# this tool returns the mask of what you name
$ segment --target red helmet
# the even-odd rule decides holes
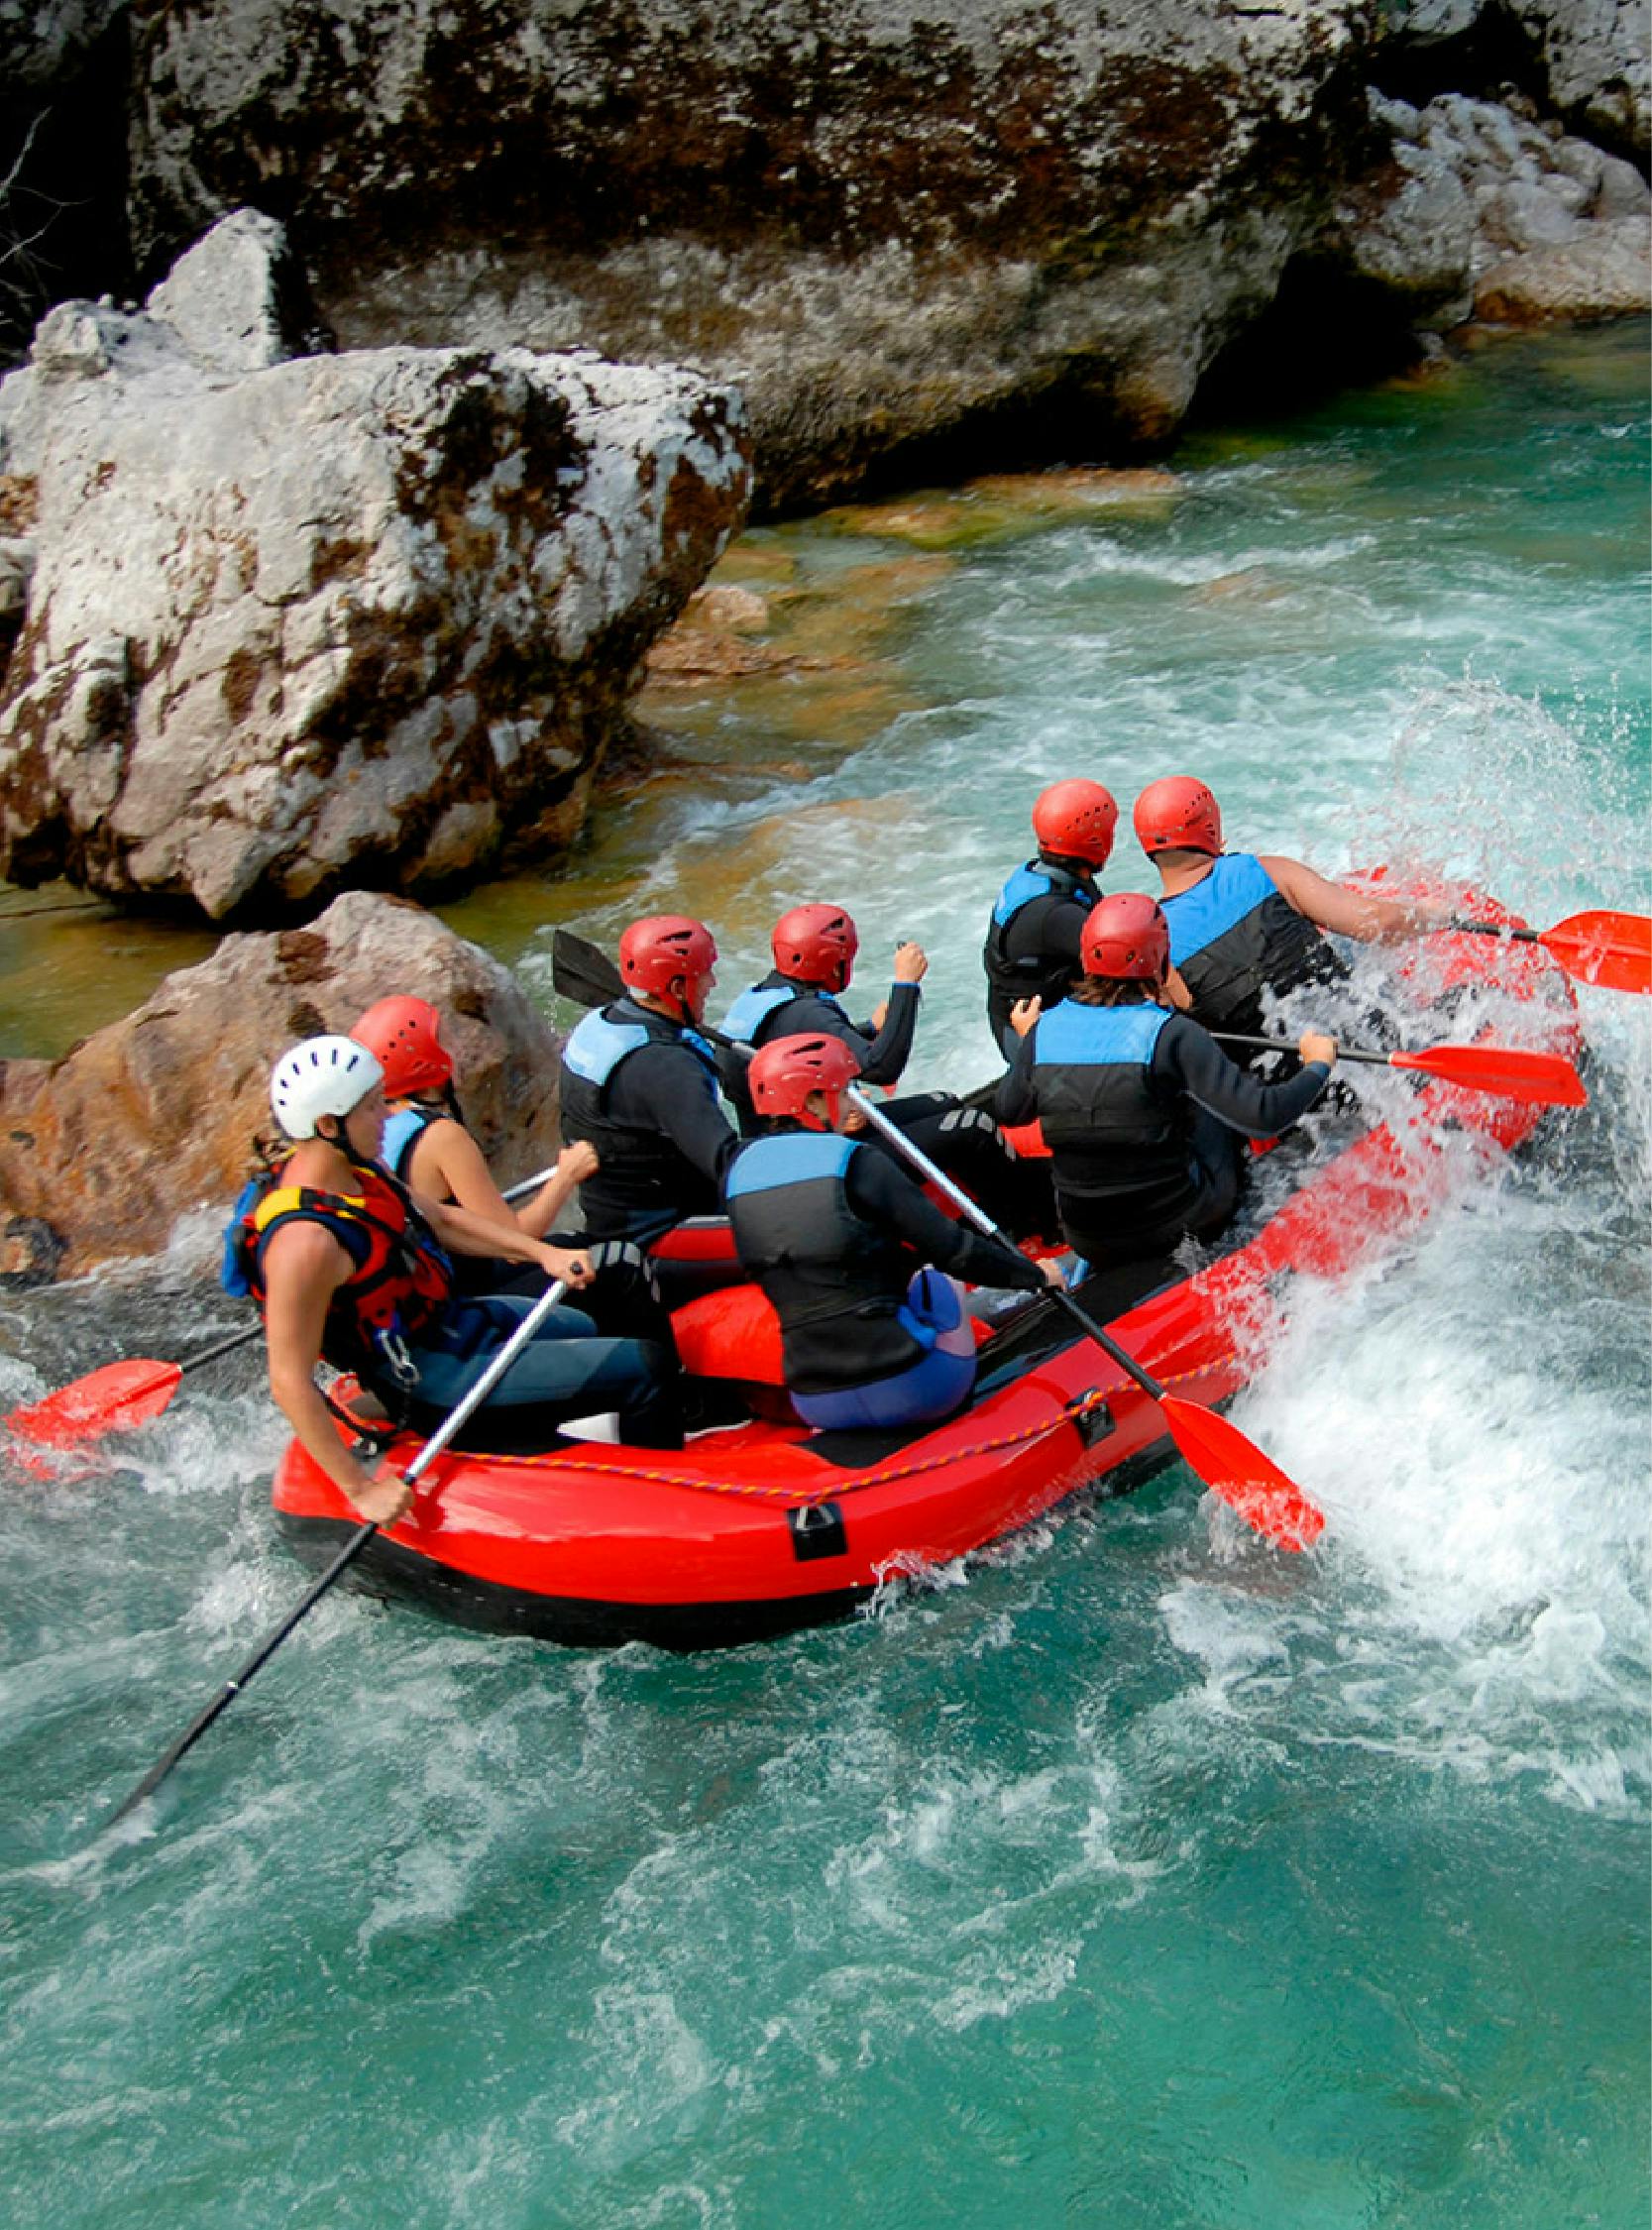
[[[419,1092],[438,1090],[452,1079],[455,1062],[440,1043],[438,1011],[426,1001],[412,996],[393,996],[380,1000],[367,1010],[353,1027],[350,1036],[374,1054],[383,1070],[385,1095],[388,1099],[399,1099]]]
[[[1185,848],[1219,855],[1223,847],[1221,812],[1211,790],[1196,778],[1165,777],[1148,786],[1137,799],[1133,815],[1135,831],[1145,852],[1150,856],[1163,850]]]
[[[708,927],[696,920],[678,915],[643,918],[629,925],[620,938],[618,948],[619,971],[626,985],[653,997],[669,996],[677,979],[692,980],[711,971],[717,957],[716,943]]]
[[[1087,916],[1080,938],[1080,960],[1085,974],[1107,978],[1157,981],[1169,960],[1169,931],[1167,921],[1156,901],[1144,894],[1126,892],[1102,899]]]
[[[1106,863],[1111,851],[1119,810],[1110,792],[1100,783],[1084,778],[1068,778],[1046,789],[1037,800],[1033,812],[1033,829],[1042,851],[1059,856],[1079,858],[1097,869]]]
[[[842,908],[825,904],[811,904],[792,909],[777,921],[770,939],[775,967],[788,976],[835,992],[847,987],[859,940],[853,920]]]
[[[752,1059],[746,1077],[756,1113],[765,1117],[792,1117],[815,1131],[836,1126],[841,1092],[860,1074],[860,1064],[851,1047],[836,1037],[823,1035],[780,1038],[763,1047]],[[817,1091],[826,1094],[830,1123],[825,1125],[805,1105],[810,1094]]]

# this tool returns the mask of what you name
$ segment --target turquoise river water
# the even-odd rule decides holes
[[[1646,1002],[1584,992],[1595,1103],[1494,1172],[1466,1173],[1446,1213],[1356,1281],[1313,1290],[1235,1417],[1325,1505],[1325,1537],[1295,1560],[1241,1532],[1178,1466],[1124,1502],[1083,1502],[966,1568],[912,1575],[853,1623],[724,1655],[584,1654],[479,1637],[346,1596],[325,1603],[136,1823],[107,1839],[98,1824],[304,1584],[270,1524],[266,1485],[282,1437],[247,1358],[87,1475],[33,1476],[0,1459],[6,1574],[0,1663],[0,2212],[23,2230],[355,2230],[422,2226],[1104,2226],[1104,2230],[1523,2230],[1645,2223],[1648,2185],[1648,1015]],[[795,659],[742,683],[680,682],[649,693],[670,765],[603,806],[575,873],[546,889],[500,884],[448,911],[545,995],[553,920],[606,937],[639,905],[704,909],[723,931],[725,994],[752,978],[767,921],[794,898],[845,899],[861,921],[866,1004],[897,935],[931,948],[918,1080],[970,1084],[987,1071],[976,953],[989,895],[1023,851],[1030,797],[1057,772],[1093,770],[1127,799],[1155,772],[1200,770],[1220,787],[1232,836],[1328,866],[1414,855],[1479,875],[1541,923],[1588,904],[1648,908],[1647,332],[1633,327],[1497,343],[1439,375],[1269,427],[1189,437],[1159,492],[1052,502],[992,487],[764,531],[728,561]],[[0,1341],[0,1407],[119,1352],[181,1353],[235,1320],[207,1283],[198,1231],[158,1266],[13,1302]],[[205,948],[95,918],[0,925],[0,1054],[49,1050],[100,1015],[67,986],[98,947],[141,974]],[[1140,879],[1127,837],[1110,885]]]

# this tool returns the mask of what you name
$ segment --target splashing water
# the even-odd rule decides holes
[[[96,1826],[303,1583],[269,1526],[265,1484],[281,1436],[252,1377],[195,1387],[94,1476],[7,1477],[0,2096],[9,2219],[43,2225],[656,2225],[1105,2223],[1111,2230],[1630,2223],[1644,2218],[1647,2104],[1648,1005],[1584,991],[1593,1100],[1507,1164],[1454,1150],[1424,1230],[1351,1281],[1294,1287],[1285,1339],[1235,1416],[1328,1510],[1313,1556],[1276,1558],[1176,1468],[1128,1502],[1075,1505],[990,1555],[887,1590],[872,1617],[722,1657],[588,1656],[466,1636],[357,1599],[327,1601],[130,1833],[97,1841]],[[989,1067],[977,952],[991,892],[1024,853],[1031,796],[1059,772],[1092,770],[1122,796],[1171,768],[1214,779],[1234,840],[1342,866],[1414,860],[1478,878],[1540,923],[1587,904],[1648,905],[1643,331],[1507,343],[1427,388],[1363,396],[1288,428],[1188,442],[1164,500],[983,534],[968,495],[927,508],[961,521],[956,545],[914,568],[869,513],[768,532],[751,547],[812,619],[894,580],[872,653],[890,711],[874,734],[817,717],[851,694],[839,668],[650,699],[695,779],[658,781],[601,813],[575,879],[483,892],[451,914],[548,986],[545,924],[561,917],[606,940],[637,905],[707,912],[724,943],[723,996],[762,972],[767,923],[799,898],[845,899],[862,929],[861,1013],[883,994],[876,958],[902,934],[932,948],[915,1081],[973,1085]],[[8,1400],[108,1357],[218,1334],[188,1249],[152,1277],[25,1298],[0,1355]],[[1385,957],[1364,954],[1356,991],[1383,994]],[[1108,887],[1146,879],[1126,836]]]

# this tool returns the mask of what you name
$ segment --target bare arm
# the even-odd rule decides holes
[[[1277,855],[1259,855],[1260,861],[1290,905],[1300,914],[1323,929],[1364,942],[1398,940],[1440,926],[1450,915],[1450,906],[1438,901],[1384,899],[1347,889],[1324,878],[1300,861]]]
[[[414,1147],[410,1171],[420,1191],[446,1198],[497,1228],[510,1226],[538,1240],[554,1225],[579,1183],[597,1169],[596,1152],[586,1144],[567,1146],[559,1157],[554,1174],[531,1200],[514,1210],[500,1192],[477,1143],[462,1124],[444,1118],[428,1125]]]
[[[273,1235],[265,1252],[266,1302],[265,1319],[271,1393],[306,1453],[363,1516],[376,1524],[392,1524],[405,1512],[412,1493],[393,1472],[375,1477],[350,1455],[314,1383],[328,1308],[353,1268],[348,1252],[319,1224],[292,1223]]]
[[[467,1208],[451,1203],[440,1203],[414,1192],[412,1201],[446,1251],[463,1255],[536,1264],[549,1279],[560,1279],[576,1288],[590,1283],[594,1275],[588,1255],[582,1250],[568,1250],[551,1246],[525,1233],[508,1213],[505,1223],[495,1223]]]

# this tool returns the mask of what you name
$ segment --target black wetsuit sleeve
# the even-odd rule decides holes
[[[919,1010],[920,985],[898,982],[892,986],[882,1030],[874,1032],[870,1024],[850,1026],[861,1064],[860,1082],[878,1086],[898,1081],[910,1058]]]
[[[1018,1126],[1033,1120],[1038,1112],[1033,1076],[1034,1063],[1033,1032],[1017,1040],[1012,1039],[1011,1066],[998,1088],[994,1109],[999,1124]]]
[[[617,1123],[661,1132],[719,1194],[727,1164],[740,1142],[722,1110],[702,1059],[685,1045],[651,1045],[638,1051],[620,1066],[613,1083],[609,1110]]]
[[[988,1239],[967,1224],[951,1220],[927,1198],[920,1187],[884,1155],[868,1148],[852,1154],[845,1174],[845,1193],[851,1209],[865,1221],[898,1234],[924,1261],[968,1282],[1037,1290],[1046,1282],[1039,1268],[1008,1243]]]
[[[1088,910],[1068,898],[1050,906],[1042,925],[1042,947],[1047,954],[1071,960],[1074,975],[1081,973],[1080,950],[1082,934],[1089,917]]]
[[[1178,1013],[1165,1024],[1155,1046],[1152,1072],[1157,1081],[1192,1099],[1232,1129],[1256,1137],[1270,1137],[1290,1127],[1316,1103],[1326,1086],[1331,1072],[1323,1062],[1311,1062],[1281,1084],[1265,1084],[1232,1062],[1206,1032],[1187,1017]]]

